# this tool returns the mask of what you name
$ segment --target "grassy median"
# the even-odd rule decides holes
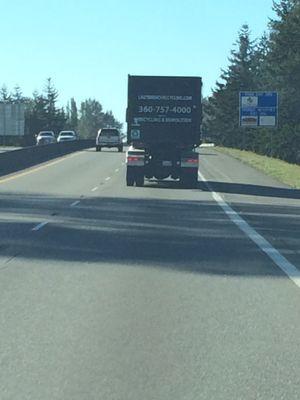
[[[259,155],[252,152],[239,150],[230,148],[216,147],[217,150],[223,153],[227,154],[236,158],[245,163],[250,165],[283,183],[288,185],[294,188],[300,189],[300,166],[298,165],[288,163],[277,159]]]

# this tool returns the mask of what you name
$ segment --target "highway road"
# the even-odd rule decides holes
[[[181,189],[176,183],[147,182],[144,188],[126,188],[124,155],[114,151],[96,152],[92,149],[79,152],[31,169],[0,178],[0,400],[142,400],[209,400],[300,399],[300,192],[288,188],[235,160],[212,149],[200,148],[199,188],[194,190]]]

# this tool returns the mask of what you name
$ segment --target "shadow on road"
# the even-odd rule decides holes
[[[203,182],[199,182],[199,188],[203,191],[210,191],[210,189],[216,192],[223,193],[227,193],[248,195],[257,196],[270,197],[281,198],[296,199],[300,199],[300,190],[295,189],[272,187],[266,186],[254,185],[239,183],[228,183],[222,182],[208,181],[207,183]]]
[[[125,153],[125,150],[122,151],[124,152],[119,152],[117,148],[113,148],[111,149],[107,148],[107,149],[105,148],[98,152],[97,153],[101,154],[102,153]],[[82,150],[82,152],[90,152],[95,153],[97,152],[96,151],[95,147],[90,147],[92,148]]]
[[[75,199],[67,198],[53,198],[46,196],[26,196],[17,194],[1,193],[0,198],[1,215],[0,232],[2,239],[0,254],[4,253],[6,257],[13,257],[17,254],[24,259],[33,260],[78,262],[88,268],[89,263],[99,263],[99,268],[105,264],[120,268],[124,266],[154,267],[191,273],[236,276],[282,276],[282,272],[267,260],[266,256],[231,222],[216,203],[212,201],[177,201],[102,197],[84,198],[77,207],[69,207]],[[299,236],[299,224],[300,208],[293,207],[293,214],[288,215],[286,210],[268,206],[264,209],[259,206],[247,204],[247,213],[257,216],[257,221],[270,213],[270,228],[278,227],[287,241]],[[31,231],[36,224],[46,220],[50,223],[40,231],[36,232]],[[273,223],[278,213],[278,225]]]
[[[232,194],[257,196],[266,197],[282,198],[293,199],[300,199],[300,190],[294,189],[265,186],[247,184],[239,183],[233,183],[210,181],[206,182],[200,181],[199,180],[197,189],[193,190],[200,190],[206,192],[214,191],[220,193],[228,193]],[[187,190],[181,186],[179,181],[165,180],[156,180],[152,179],[150,180],[146,180],[146,184],[147,188],[162,189],[180,189]]]

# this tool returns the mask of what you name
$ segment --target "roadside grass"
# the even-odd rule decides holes
[[[271,176],[279,181],[292,187],[293,188],[300,189],[300,166],[295,164],[290,164],[281,160],[269,157],[256,154],[252,152],[228,148],[221,147],[217,146],[216,150],[229,155],[245,163],[250,165],[259,170]]]

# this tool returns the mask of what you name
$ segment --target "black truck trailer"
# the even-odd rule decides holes
[[[198,154],[195,149],[200,145],[200,127],[202,119],[202,81],[200,77],[138,76],[128,75],[128,104],[126,116],[127,128],[127,141],[130,146],[126,154],[126,162],[127,166],[126,179],[128,186],[143,186],[145,178],[161,180],[168,178],[179,179],[183,186],[193,188],[197,186],[198,176]]]

